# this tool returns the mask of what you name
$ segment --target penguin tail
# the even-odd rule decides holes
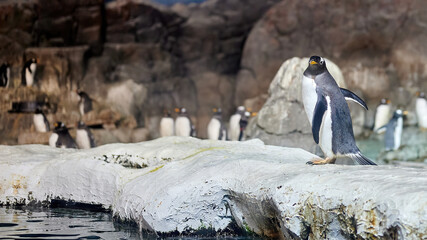
[[[356,153],[355,153],[348,154],[346,155],[355,161],[360,165],[377,165],[377,164],[373,162],[373,161],[366,157],[359,151]]]

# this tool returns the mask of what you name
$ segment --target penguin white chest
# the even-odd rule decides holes
[[[212,118],[209,123],[208,126],[208,139],[214,140],[218,140],[221,128],[221,123],[218,119]]]
[[[175,122],[175,131],[177,136],[190,136],[191,130],[191,125],[190,120],[186,117],[184,117],[180,116],[182,117],[177,117],[177,118]]]
[[[39,132],[47,132],[47,128],[45,122],[44,123],[44,118],[42,114],[34,114],[33,117],[33,121],[35,128],[36,131]]]
[[[87,149],[91,148],[91,146],[89,136],[86,130],[82,129],[77,129],[76,134],[76,142],[79,148],[82,149]]]
[[[56,147],[56,143],[57,143],[59,137],[57,133],[52,133],[49,139],[49,145],[52,147]]]
[[[36,69],[36,64],[34,63],[32,63],[29,68],[30,68],[31,72],[30,73],[29,69],[26,69],[25,73],[26,81],[27,86],[32,86],[34,82],[34,78]]]
[[[84,111],[84,104],[82,100],[79,104],[79,111],[82,117],[83,115],[84,117],[85,112]]]
[[[425,129],[427,129],[427,103],[426,99],[422,98],[417,98],[416,103],[416,113],[419,127]]]
[[[319,135],[319,145],[324,153],[326,157],[332,157],[335,155],[334,154],[332,150],[332,138],[333,134],[332,129],[332,119],[331,112],[330,97],[326,96],[327,105],[327,109],[324,114],[321,125]]]
[[[229,131],[230,139],[233,141],[238,141],[239,136],[240,132],[240,123],[241,115],[239,114],[235,114],[230,117],[229,127]]]
[[[403,118],[401,117],[399,117],[397,121],[397,123],[394,134],[394,150],[396,150],[400,147],[401,143],[402,132],[403,126]]]
[[[7,81],[5,86],[7,89],[11,80],[10,79],[10,70],[9,66],[6,70],[6,73]]]
[[[162,137],[169,136],[173,136],[174,134],[174,120],[173,118],[163,117],[160,122],[160,136]]]
[[[303,76],[302,85],[302,95],[304,108],[311,126],[312,126],[312,123],[314,112],[315,107],[317,102],[317,98],[316,85],[314,81],[314,79]]]
[[[381,104],[383,105],[379,105],[376,110],[375,116],[374,131],[378,130],[380,128],[388,123],[390,119],[391,115],[391,108],[390,104]]]

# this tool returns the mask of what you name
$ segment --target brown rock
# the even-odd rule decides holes
[[[425,73],[427,48],[424,44],[427,40],[425,14],[423,10],[427,7],[426,2],[411,0],[401,1],[395,0],[390,2],[378,1],[373,2],[368,0],[355,2],[329,1],[292,0],[280,2],[270,9],[252,30],[245,44],[241,65],[236,84],[236,104],[245,100],[267,92],[269,82],[279,67],[283,60],[296,56],[301,57],[308,57],[312,55],[321,55],[331,59],[339,65],[348,84],[348,88],[354,91],[358,89],[362,91],[368,103],[377,102],[381,98],[389,95],[399,86],[410,88],[412,92],[420,88],[426,92],[427,73]]]

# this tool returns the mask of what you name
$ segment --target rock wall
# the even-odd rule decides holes
[[[245,43],[240,70],[236,82],[236,103],[264,94],[268,89],[270,81],[284,60],[294,57],[307,57],[317,54],[330,59],[338,64],[342,71],[349,88],[354,91],[359,90],[363,93],[368,105],[372,110],[382,97],[389,97],[395,105],[407,106],[417,90],[427,91],[427,63],[425,59],[427,55],[427,47],[424,43],[427,39],[425,11],[427,3],[423,1],[410,0],[374,1],[365,0],[361,1],[332,1],[288,0],[282,1],[271,8],[255,26]]]
[[[165,108],[171,110],[175,107],[185,106],[197,124],[199,137],[206,137],[206,126],[211,116],[212,107],[222,107],[228,117],[234,110],[234,86],[235,76],[238,71],[244,42],[252,27],[268,8],[279,0],[260,1],[252,0],[245,3],[231,0],[223,1],[211,0],[201,4],[177,5],[167,7],[142,0],[119,0],[106,3],[100,0],[86,1],[55,1],[33,0],[29,1],[8,1],[0,3],[0,11],[3,18],[0,24],[0,48],[0,61],[8,61],[12,63],[12,74],[13,82],[11,89],[3,90],[16,98],[4,99],[1,111],[0,118],[9,119],[2,133],[8,135],[9,143],[16,143],[19,133],[25,130],[32,131],[30,116],[22,115],[29,120],[19,124],[20,128],[12,134],[8,132],[17,116],[11,116],[6,113],[12,101],[18,98],[13,92],[20,88],[21,68],[24,60],[31,57],[38,57],[37,79],[35,89],[55,100],[59,108],[49,112],[48,119],[52,121],[61,120],[72,125],[78,120],[77,97],[73,90],[79,88],[87,92],[96,102],[95,111],[89,119],[95,121],[106,115],[117,116],[109,120],[111,127],[144,128],[149,130],[149,138],[158,137],[158,122]],[[23,95],[19,99],[28,100]]]
[[[427,7],[423,1],[410,0],[376,1],[363,0],[356,2],[293,0],[242,1],[230,0],[209,0],[199,4],[178,4],[168,7],[145,0],[88,1],[70,0],[49,1],[43,0],[21,0],[16,1],[1,1],[0,6],[0,62],[9,61],[12,65],[12,86],[1,95],[0,119],[10,119],[7,113],[11,99],[3,96],[10,96],[14,99],[41,98],[45,95],[51,100],[58,103],[58,111],[49,111],[51,121],[68,119],[72,125],[77,115],[75,89],[80,88],[88,92],[97,102],[97,107],[91,119],[99,120],[101,116],[110,116],[110,127],[143,128],[149,131],[149,138],[158,138],[158,124],[164,108],[186,107],[196,124],[199,137],[206,137],[206,126],[211,116],[212,107],[222,107],[226,119],[233,113],[236,106],[243,104],[255,111],[260,110],[267,99],[268,86],[284,60],[294,57],[306,57],[318,53],[337,63],[350,89],[365,98],[370,108],[374,109],[380,98],[389,96],[396,105],[408,106],[415,90],[427,90],[427,48],[423,45],[427,39],[426,22],[423,9]],[[22,61],[30,57],[39,57],[39,66],[35,91],[43,95],[30,97],[15,94],[20,85]],[[8,121],[0,135],[10,135],[10,143],[16,143],[17,135],[21,129],[31,129],[31,120],[17,124],[14,119]],[[111,88],[123,88],[123,95],[132,95],[125,104],[116,104],[118,94],[111,94]],[[370,125],[374,113],[370,111],[363,124]],[[21,126],[13,135],[6,130]],[[130,87],[138,90],[130,91]]]

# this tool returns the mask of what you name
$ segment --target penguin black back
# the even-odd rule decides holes
[[[54,124],[55,127],[53,131],[55,133],[59,136],[55,145],[60,148],[62,147],[69,148],[78,148],[76,143],[69,133],[68,129],[65,125],[65,124],[61,122],[58,122]]]
[[[0,87],[7,87],[9,83],[10,79],[10,65],[7,63],[3,63],[0,67]]]
[[[92,100],[87,93],[83,91],[77,90],[78,95],[80,96],[79,107],[80,111],[82,115],[85,114],[89,112],[93,109],[92,106]]]
[[[22,70],[21,76],[22,82],[23,85],[26,86],[29,84],[28,80],[26,79],[27,73],[26,75],[27,70],[30,74],[34,74],[33,70],[31,69],[31,65],[37,63],[37,60],[35,58],[31,58],[31,59],[26,61]]]
[[[350,157],[355,160],[360,164],[376,165],[373,162],[362,155],[355,142],[350,111],[346,99],[352,100],[358,103],[367,110],[366,104],[357,95],[346,89],[340,88],[333,77],[326,68],[326,62],[322,57],[316,56],[312,56],[309,60],[309,64],[303,75],[302,91],[304,107],[312,127],[313,137],[316,143],[320,146],[327,159],[308,163],[317,164],[322,164],[334,162],[337,157],[345,156]]]

